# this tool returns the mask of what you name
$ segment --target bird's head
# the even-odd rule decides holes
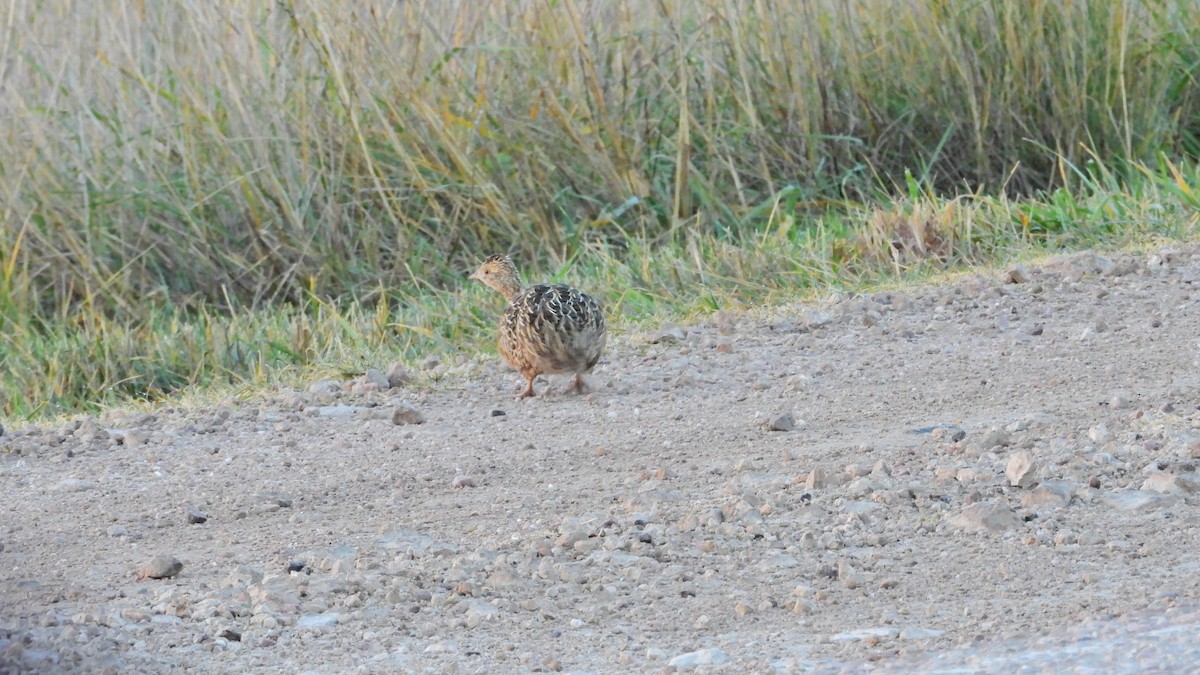
[[[506,255],[492,255],[485,260],[469,278],[480,282],[500,292],[509,298],[519,292],[521,287],[518,272],[511,258]]]

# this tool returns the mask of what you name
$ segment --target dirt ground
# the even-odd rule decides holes
[[[1170,649],[1170,626],[1196,621],[1200,575],[1200,252],[1186,246],[1128,257],[1078,253],[1039,264],[960,277],[954,282],[711,317],[703,323],[614,336],[585,396],[562,394],[566,380],[553,379],[547,395],[516,402],[517,376],[491,358],[436,354],[417,372],[385,372],[212,408],[116,413],[52,428],[9,428],[0,441],[0,672],[593,672],[1009,669],[1018,657],[1035,671],[1080,667],[1081,650],[1061,647],[1104,636],[1091,658],[1116,670],[1186,664],[1197,653]],[[1121,642],[1134,633],[1160,653]]]

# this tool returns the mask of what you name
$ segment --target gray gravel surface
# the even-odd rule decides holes
[[[557,378],[546,396],[515,402],[519,378],[492,358],[436,353],[414,372],[381,364],[353,381],[328,380],[217,406],[116,412],[53,426],[7,425],[0,442],[0,672],[731,672],[1064,672],[1178,671],[1200,669],[1200,599],[1200,253],[1186,248],[1133,256],[1069,255],[1021,269],[984,271],[945,283],[709,317],[697,323],[614,336],[585,396],[565,395]]]

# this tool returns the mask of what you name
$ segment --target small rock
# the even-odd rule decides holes
[[[907,627],[900,630],[899,638],[903,640],[918,640],[938,638],[945,634],[943,630],[927,629],[916,627]]]
[[[366,383],[373,384],[381,391],[386,391],[391,388],[390,379],[380,371],[374,368],[366,369],[363,379]]]
[[[1061,508],[1067,506],[1071,501],[1073,489],[1071,485],[1061,482],[1046,481],[1037,488],[1022,496],[1022,507],[1036,511]]]
[[[245,588],[262,582],[264,574],[261,571],[248,565],[239,565],[224,579],[224,586],[227,588]]]
[[[555,545],[565,548],[573,548],[576,543],[586,540],[591,536],[589,531],[575,529],[563,531],[555,541]]]
[[[272,510],[277,510],[280,508],[290,508],[292,505],[292,499],[283,496],[277,493],[269,492],[271,493],[259,493],[254,495],[254,499],[259,502],[259,507],[266,506],[272,507]]]
[[[482,600],[470,600],[466,610],[466,622],[468,628],[474,628],[485,622],[489,622],[500,615],[500,611],[498,607],[490,602]]]
[[[849,563],[843,560],[839,562],[837,570],[838,580],[848,589],[854,589],[860,587],[864,581],[861,575],[857,573]]]
[[[1007,463],[1005,474],[1011,486],[1026,488],[1032,486],[1036,481],[1036,466],[1028,452],[1023,450],[1012,455]]]
[[[1020,284],[1027,283],[1030,278],[1027,270],[1024,265],[1017,265],[1006,272],[1004,279],[1005,283],[1012,284]]]
[[[805,483],[806,487],[810,489],[818,489],[826,487],[828,483],[824,470],[820,468],[813,468],[807,476]]]
[[[968,505],[948,521],[951,526],[964,531],[977,533],[998,532],[1021,526],[1023,522],[1007,505],[991,502],[982,502]]]
[[[388,369],[386,373],[386,378],[389,388],[397,388],[402,387],[412,381],[413,377],[412,373],[402,363],[394,363]]]
[[[826,311],[815,310],[808,313],[805,318],[805,328],[811,330],[825,326],[831,323],[834,317]]]
[[[315,409],[317,416],[328,417],[349,416],[361,413],[371,409],[362,406],[339,404],[335,405],[322,406]]]
[[[339,393],[342,387],[340,381],[329,379],[314,382],[309,388],[309,392],[315,394],[322,394],[331,395]]]
[[[186,512],[186,520],[188,524],[202,524],[207,521],[208,517],[205,513],[194,507],[189,507]]]
[[[58,482],[54,487],[55,490],[62,492],[77,492],[91,490],[96,488],[97,484],[92,481],[75,478],[65,478]]]
[[[651,344],[667,344],[681,342],[686,339],[686,333],[681,327],[673,326],[667,326],[647,336],[646,341]]]
[[[1196,492],[1200,485],[1195,474],[1177,475],[1164,472],[1156,472],[1149,475],[1141,486],[1141,490],[1156,492],[1162,494],[1191,494]]]
[[[796,426],[794,418],[791,412],[786,412],[777,416],[770,421],[768,428],[772,431],[781,431],[786,432],[794,430]]]
[[[216,636],[234,642],[240,642],[242,637],[242,632],[233,627],[226,626],[226,627],[221,628],[216,632]]]
[[[333,574],[348,573],[352,571],[359,551],[356,547],[348,545],[342,545],[330,549],[327,556],[320,561],[317,566],[320,570],[329,572]]]
[[[877,642],[896,638],[900,633],[899,629],[888,626],[882,627],[868,628],[838,633],[830,636],[830,640],[834,642]]]
[[[677,668],[693,668],[698,666],[711,665],[715,666],[725,664],[728,660],[728,656],[719,648],[712,647],[704,649],[680,654],[671,658],[668,663],[669,666]]]
[[[406,402],[403,402],[396,405],[392,413],[392,422],[396,425],[423,424],[426,420],[424,414],[414,406]]]
[[[990,449],[1000,446],[1008,446],[1011,442],[1011,435],[1003,428],[993,427],[980,439],[979,446],[984,449]]]
[[[1069,529],[1064,529],[1057,532],[1054,537],[1054,542],[1056,546],[1064,546],[1076,544],[1078,542],[1078,538],[1075,532]]]
[[[456,475],[452,480],[451,487],[457,489],[476,487],[476,483],[472,477],[465,475]]]
[[[131,607],[127,607],[121,610],[120,615],[127,620],[140,623],[150,621],[151,615],[143,609]]]
[[[1118,410],[1127,408],[1129,404],[1129,399],[1124,393],[1118,392],[1112,395],[1108,402],[1109,409]]]
[[[156,555],[140,567],[137,572],[137,577],[139,580],[146,579],[157,579],[170,578],[179,574],[183,568],[183,563],[173,556],[165,555]]]
[[[1112,439],[1112,435],[1105,424],[1100,424],[1090,428],[1087,435],[1092,442],[1100,444],[1106,443]]]
[[[1154,492],[1143,490],[1119,490],[1104,496],[1104,501],[1117,510],[1131,512],[1146,512],[1174,504],[1179,498],[1174,495],[1164,495]]]
[[[296,628],[317,629],[331,628],[339,623],[339,616],[335,613],[322,613],[320,614],[305,614],[300,616],[296,621]]]

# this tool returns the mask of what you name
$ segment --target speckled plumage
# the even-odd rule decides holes
[[[584,386],[582,376],[596,365],[606,343],[606,322],[602,308],[596,300],[575,288],[562,284],[539,284],[523,288],[513,261],[507,256],[493,255],[487,259],[471,277],[500,292],[509,301],[499,324],[497,343],[500,353],[511,366],[525,377],[527,386],[520,397],[534,396],[533,382],[539,374],[575,373],[573,388],[581,392]]]

